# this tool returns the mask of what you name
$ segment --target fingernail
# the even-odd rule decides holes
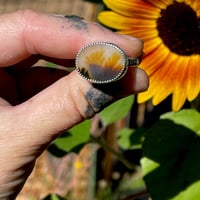
[[[144,70],[143,70],[139,68],[137,70],[136,78],[135,91],[140,92],[146,91],[148,88],[149,84],[149,80],[147,75]]]

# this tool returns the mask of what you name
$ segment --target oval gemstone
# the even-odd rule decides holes
[[[125,70],[126,70],[126,56],[123,50],[122,50],[117,46],[111,43],[101,42],[97,42],[89,44],[81,49],[78,53],[76,59],[76,68],[81,75],[82,76],[90,81],[94,83],[106,83],[114,81],[118,79],[123,75]]]

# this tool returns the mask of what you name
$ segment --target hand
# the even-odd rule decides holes
[[[142,42],[138,39],[125,36],[117,35],[95,23],[91,23],[76,17],[66,17],[50,15],[29,11],[19,11],[15,13],[0,15],[0,36],[1,40],[0,51],[0,96],[5,98],[0,98],[0,177],[0,199],[12,199],[16,197],[33,168],[36,159],[51,142],[65,130],[79,123],[85,119],[93,116],[107,105],[117,99],[128,95],[146,90],[148,86],[148,80],[146,75],[140,68],[130,68],[128,72],[123,79],[113,84],[96,88],[90,83],[81,77],[74,71],[67,75],[61,71],[57,71],[53,73],[49,73],[49,69],[39,68],[31,68],[31,66],[41,58],[68,66],[72,66],[73,61],[79,49],[88,43],[95,41],[103,41],[115,43],[119,46],[130,56],[138,57],[142,55]]]

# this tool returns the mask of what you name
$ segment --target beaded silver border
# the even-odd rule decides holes
[[[129,66],[137,66],[139,63],[139,59],[137,58],[127,58],[127,57],[124,51],[119,47],[115,44],[107,42],[96,41],[98,42],[93,42],[86,45],[79,50],[76,56],[75,64],[77,72],[78,72],[80,76],[89,81],[96,84],[103,84],[110,83],[116,81],[120,79],[125,75],[127,71]],[[110,46],[116,49],[121,54],[124,61],[122,70],[119,73],[115,78],[108,80],[100,81],[91,79],[84,76],[81,72],[78,65],[79,61],[79,57],[80,57],[83,50],[91,46],[95,46],[93,45],[101,45]]]

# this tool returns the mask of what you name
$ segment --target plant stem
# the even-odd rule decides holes
[[[121,154],[117,151],[112,148],[108,145],[103,137],[96,138],[92,136],[91,137],[91,142],[94,142],[100,145],[106,150],[110,152],[116,156],[127,168],[133,170],[138,171],[138,166],[131,163]]]

